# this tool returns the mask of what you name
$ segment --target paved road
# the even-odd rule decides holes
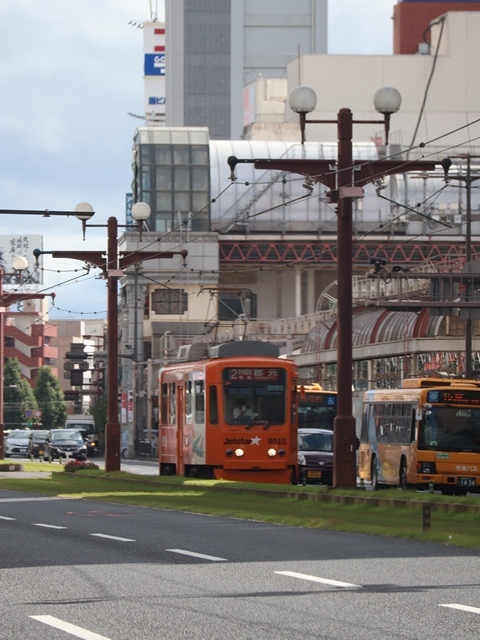
[[[232,519],[79,500],[49,498],[0,490],[0,579],[0,638],[16,640],[31,638],[46,640],[78,637],[90,640],[177,640],[185,638],[196,640],[300,640],[311,639],[348,640],[445,640],[478,638],[480,625],[480,553],[420,542],[289,527]]]

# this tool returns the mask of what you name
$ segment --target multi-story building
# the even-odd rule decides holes
[[[58,377],[58,351],[55,343],[56,333],[56,327],[47,321],[47,301],[41,300],[27,300],[23,302],[21,311],[7,310],[4,314],[4,359],[17,358],[19,362],[22,374],[33,387],[39,370],[42,366],[50,366],[53,376]]]
[[[398,0],[393,9],[394,30],[393,35],[393,54],[430,54],[430,23],[437,21],[444,13],[457,11],[468,12],[480,10],[480,0]]]
[[[105,340],[106,324],[105,320],[52,319],[50,323],[56,328],[55,344],[58,351],[58,377],[61,388],[66,394],[67,400],[67,411],[74,408],[77,413],[80,404],[82,412],[87,412],[96,401],[99,395],[105,392],[104,379],[104,374],[106,367]],[[67,358],[67,353],[72,352],[72,345],[88,354],[88,359],[75,362],[73,359]],[[72,370],[82,366],[80,379],[76,380],[72,375]]]
[[[208,127],[211,139],[237,139],[241,137],[244,124],[243,88],[257,78],[284,78],[287,63],[302,54],[327,52],[327,0],[297,0],[294,4],[289,0],[182,0],[166,0],[165,6],[166,24],[166,62],[165,66],[166,88],[166,125],[172,127]]]

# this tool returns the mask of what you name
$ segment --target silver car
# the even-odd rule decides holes
[[[5,440],[5,457],[9,457],[14,455],[23,456],[27,456],[29,440],[30,430],[11,430]]]

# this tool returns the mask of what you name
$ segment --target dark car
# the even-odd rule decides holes
[[[87,459],[87,447],[80,432],[76,430],[64,429],[54,429],[49,432],[45,442],[45,447],[43,460],[51,462],[55,459],[70,458],[83,461]]]
[[[27,455],[31,458],[43,458],[45,447],[45,441],[48,435],[49,431],[47,430],[34,430],[29,433],[28,442]]]
[[[333,431],[324,429],[310,428],[298,428],[298,470],[299,482],[302,484],[324,484],[332,487],[333,477]]]

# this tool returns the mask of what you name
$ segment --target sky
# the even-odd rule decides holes
[[[0,211],[73,211],[77,203],[88,201],[96,211],[92,224],[105,225],[110,215],[124,223],[126,193],[131,190],[132,141],[135,130],[143,122],[129,114],[141,115],[143,108],[143,49],[142,30],[129,23],[150,20],[152,10],[162,22],[164,18],[163,0],[0,0]],[[332,54],[392,54],[392,17],[395,0],[329,0],[328,52]],[[58,260],[44,255],[44,291],[56,293],[55,308],[50,310],[50,318],[94,319],[106,317],[106,289],[97,269],[85,274],[82,262]],[[81,223],[74,217],[43,216],[0,214],[0,235],[43,235],[43,250],[105,250],[108,232],[102,227],[86,229],[86,241],[82,240]],[[34,266],[34,256],[27,256],[31,270]]]

